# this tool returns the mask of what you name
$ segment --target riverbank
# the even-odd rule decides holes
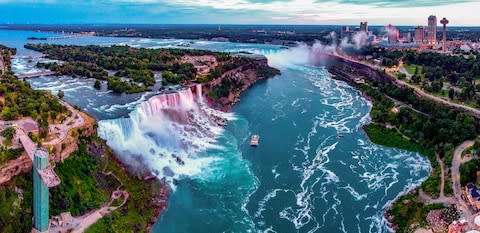
[[[53,217],[69,211],[73,216],[83,215],[101,207],[109,198],[112,193],[119,188],[128,192],[128,202],[113,212],[105,216],[88,228],[86,232],[106,232],[113,227],[117,229],[125,229],[148,230],[153,225],[160,213],[166,206],[166,200],[168,193],[166,186],[156,179],[146,179],[140,174],[134,175],[127,171],[123,163],[118,160],[102,139],[96,137],[80,138],[78,149],[62,162],[56,165],[55,170],[61,180],[61,185],[50,190],[50,216]],[[0,203],[2,203],[0,210],[0,226],[1,232],[30,232],[32,225],[32,172],[27,172],[17,176],[0,187]]]
[[[268,61],[266,57],[257,55],[256,57],[251,59],[250,62],[235,69],[227,71],[219,78],[211,81],[202,85],[202,92],[206,93],[205,98],[206,96],[207,101],[211,107],[226,112],[228,112],[240,99],[241,94],[257,82],[261,80],[273,77],[280,74],[280,71],[268,65]]]
[[[38,145],[48,150],[51,164],[61,181],[60,185],[50,189],[50,214],[51,224],[60,224],[61,215],[67,212],[74,216],[89,216],[99,210],[100,218],[84,218],[88,225],[79,220],[78,224],[60,228],[83,231],[88,227],[85,232],[106,232],[112,228],[137,231],[144,230],[149,231],[155,222],[162,210],[166,208],[166,201],[168,194],[168,187],[162,182],[156,179],[145,169],[127,170],[125,164],[119,161],[104,140],[97,137],[97,121],[92,117],[46,91],[33,90],[27,82],[18,79],[11,71],[9,56],[3,61],[8,61],[5,72],[1,77],[1,85],[7,85],[4,95],[16,95],[20,100],[14,114],[3,114],[11,109],[2,97],[2,117],[0,121],[2,127],[9,127],[14,131],[11,140],[15,137],[14,143],[25,151],[18,158],[9,160],[0,166],[0,232],[30,232],[32,228],[33,196],[32,164],[31,153]],[[27,109],[22,105],[37,96],[36,101],[43,104],[38,112],[35,104],[29,104]],[[119,196],[124,196],[124,202],[118,205]],[[24,97],[25,93],[29,93],[28,97]],[[43,103],[47,98],[48,104]],[[7,49],[1,47],[2,52]],[[14,54],[14,50],[8,54]]]
[[[451,183],[442,170],[450,170],[444,167],[443,160],[450,166],[453,154],[453,147],[468,139],[473,138],[477,135],[478,124],[473,117],[456,108],[416,95],[414,90],[405,85],[397,85],[389,75],[366,65],[336,57],[336,62],[329,67],[329,71],[333,74],[334,78],[345,81],[360,90],[373,104],[371,112],[372,124],[363,127],[372,142],[391,147],[419,152],[428,157],[432,166],[432,175],[418,187],[408,191],[393,202],[391,206],[386,209],[386,219],[391,223],[391,227],[398,232],[410,232],[420,226],[425,226],[431,224],[428,220],[427,215],[434,210],[447,208],[449,201],[443,204],[429,204],[419,196],[420,192],[426,193],[435,200],[446,199],[442,196],[453,194]],[[468,127],[455,131],[449,130],[453,125],[462,125],[461,121],[456,123],[456,117],[466,119]],[[441,221],[449,224],[456,218],[448,218]],[[449,133],[441,131],[447,129]],[[450,121],[450,123],[442,122],[443,121]],[[444,186],[444,190],[439,189]]]

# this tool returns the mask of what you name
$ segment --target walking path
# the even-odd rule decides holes
[[[460,104],[455,103],[433,95],[428,93],[417,87],[409,83],[402,80],[398,79],[390,73],[389,74],[391,77],[393,82],[400,86],[412,88],[417,95],[424,98],[432,100],[451,107],[458,109],[463,110],[473,115],[475,118],[480,119],[480,110],[475,108]],[[346,56],[335,54],[330,55],[352,62],[366,66],[370,67],[371,69],[378,70],[380,69],[380,67],[370,64],[356,60]]]
[[[463,215],[466,219],[471,227],[475,226],[473,221],[475,213],[471,210],[466,202],[462,197],[462,188],[460,182],[460,176],[459,169],[462,164],[471,160],[471,157],[466,157],[462,159],[462,155],[463,151],[474,145],[474,141],[466,141],[456,148],[454,152],[454,156],[452,162],[452,166],[451,177],[453,185],[454,193],[457,203],[457,208],[462,211]]]
[[[462,189],[460,181],[460,174],[459,169],[462,164],[471,160],[471,157],[462,158],[462,154],[465,150],[474,145],[474,141],[470,140],[464,142],[455,149],[452,161],[451,176],[454,194],[454,197],[445,197],[444,194],[445,174],[443,161],[436,154],[436,156],[441,168],[441,189],[439,198],[433,199],[423,192],[420,192],[420,198],[427,202],[434,203],[451,204],[455,204],[458,210],[462,212],[462,216],[467,220],[470,229],[475,229],[474,217],[476,216],[476,212],[472,211],[467,202],[462,197]],[[444,105],[458,110],[462,110],[472,115],[477,119],[480,119],[480,110],[475,108],[460,104],[455,103],[433,95],[424,91],[420,88],[402,80],[396,78],[393,74],[389,73],[394,83],[398,86],[412,88],[417,96],[437,102]],[[375,70],[379,70],[379,67],[366,63],[358,61],[348,57],[335,54],[332,55],[348,61],[367,66]],[[409,73],[404,70],[400,69],[401,73]],[[410,75],[406,74],[407,78]]]
[[[440,166],[441,172],[441,176],[440,191],[439,198],[444,198],[445,196],[444,194],[445,178],[444,164],[440,157],[438,153],[435,153],[436,159]]]
[[[53,124],[49,126],[49,133],[54,134],[58,134],[58,137],[55,138],[47,142],[42,143],[45,145],[56,145],[65,139],[71,129],[77,128],[80,127],[85,124],[85,119],[81,116],[80,111],[74,108],[63,100],[59,100],[61,104],[67,108],[71,113],[71,115],[60,124]]]
[[[81,233],[85,232],[90,226],[94,224],[103,217],[108,214],[114,211],[123,206],[128,202],[129,194],[127,190],[122,189],[124,186],[123,182],[112,172],[105,172],[106,166],[102,172],[106,176],[112,176],[121,184],[117,187],[116,191],[112,192],[110,200],[106,203],[99,209],[85,214],[84,215],[72,218],[71,223],[67,224],[63,224],[51,226],[50,233],[60,233],[64,232]],[[123,196],[123,202],[116,206],[112,206],[113,202],[121,198]]]
[[[436,159],[440,166],[441,172],[441,179],[439,197],[434,199],[432,197],[420,190],[419,195],[420,199],[424,201],[424,202],[431,203],[448,205],[457,204],[457,201],[455,197],[447,197],[444,195],[445,177],[445,169],[444,164],[440,157],[439,156],[437,152],[436,154]]]

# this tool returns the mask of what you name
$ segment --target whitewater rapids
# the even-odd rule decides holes
[[[189,88],[172,93],[157,95],[140,104],[125,118],[99,121],[99,134],[124,162],[134,169],[146,167],[160,178],[164,178],[173,186],[174,180],[184,176],[194,176],[198,174],[212,162],[221,159],[216,157],[201,156],[201,152],[211,148],[215,148],[216,139],[223,131],[220,123],[233,118],[231,114],[221,112],[208,107],[203,100],[201,85],[196,85],[193,91]]]

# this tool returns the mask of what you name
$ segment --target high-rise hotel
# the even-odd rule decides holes
[[[436,38],[437,30],[437,26],[438,20],[437,22],[437,17],[433,15],[432,15],[428,17],[427,37],[427,39],[428,44],[436,44],[437,40]]]

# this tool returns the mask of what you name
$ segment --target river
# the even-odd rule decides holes
[[[281,70],[282,75],[258,82],[241,96],[241,101],[228,113],[221,113],[207,107],[199,99],[180,103],[182,111],[194,113],[189,125],[179,125],[164,114],[141,114],[151,108],[157,92],[132,95],[118,95],[105,90],[97,91],[92,88],[93,80],[65,77],[43,77],[28,80],[34,88],[65,92],[65,99],[93,115],[99,120],[100,133],[124,161],[136,156],[141,156],[160,177],[168,176],[177,181],[168,203],[168,208],[161,216],[154,228],[154,232],[339,232],[389,232],[383,212],[390,202],[401,194],[426,179],[431,169],[428,160],[418,154],[379,146],[370,142],[361,127],[369,121],[370,103],[356,90],[343,82],[332,79],[324,68],[307,65],[308,48],[283,49],[276,46],[199,41],[194,41],[193,48],[221,51],[249,51],[267,56],[271,65]],[[127,44],[136,47],[158,48],[178,46],[184,40],[163,40],[131,38],[85,37],[50,42],[70,44],[96,44],[100,45]],[[51,33],[0,30],[0,41],[8,46],[18,47],[20,56],[33,53],[21,48],[29,36],[47,36]],[[16,73],[33,72],[35,59],[30,64],[27,58],[15,58],[13,63]],[[219,127],[208,119],[211,114],[230,120],[225,127]],[[256,148],[248,146],[251,134],[260,134],[260,146]],[[169,155],[185,158],[185,165],[177,166]]]

